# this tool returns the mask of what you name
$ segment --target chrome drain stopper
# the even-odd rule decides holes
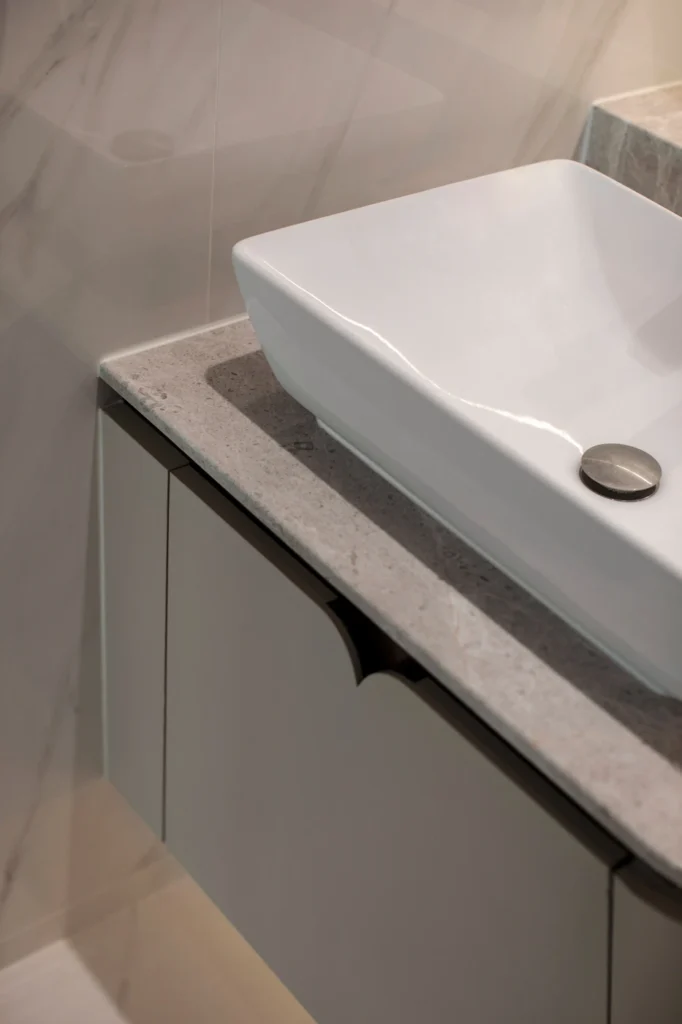
[[[645,498],[655,493],[659,486],[662,474],[661,466],[655,458],[645,451],[623,444],[609,443],[592,446],[584,452],[580,465],[580,476],[584,484],[592,490],[604,496],[619,500],[637,500]]]

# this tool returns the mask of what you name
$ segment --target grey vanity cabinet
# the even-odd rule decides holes
[[[351,645],[334,617],[333,594],[193,469],[182,469],[171,477],[169,527],[166,826],[169,847],[320,1024],[516,1024],[607,1024],[610,863],[620,854],[583,822],[580,836],[557,818],[519,783],[526,776],[518,760],[431,682],[410,683],[388,672],[360,680]],[[571,815],[555,793],[556,809]]]
[[[453,699],[428,680],[409,681],[385,670],[363,679],[352,639],[337,618],[338,596],[200,474],[144,420],[120,403],[100,416],[106,762],[111,780],[158,835],[163,833],[179,859],[321,1024],[612,1024],[679,1024],[682,1020],[682,901],[675,891],[663,900],[642,889],[642,870],[613,843]]]

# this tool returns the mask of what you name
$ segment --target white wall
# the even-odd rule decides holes
[[[76,809],[74,794],[99,772],[95,576],[86,566],[92,509],[92,468],[96,362],[101,355],[133,342],[233,314],[241,308],[228,261],[231,244],[242,236],[289,222],[533,159],[574,152],[590,97],[682,77],[682,7],[677,0],[0,0],[0,959],[11,956],[12,937],[81,898],[133,867],[140,850],[105,854],[115,843],[101,844],[96,865],[88,861],[88,810]]]

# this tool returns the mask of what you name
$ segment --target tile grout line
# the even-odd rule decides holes
[[[385,37],[388,25],[397,5],[397,0],[390,0],[389,6],[382,20],[382,24],[367,54],[367,61],[359,77],[358,84],[354,91],[347,116],[335,140],[331,143],[318,168],[316,179],[313,183],[299,219],[304,222],[314,217],[336,161],[343,147],[352,126],[357,109],[366,87],[376,55]]]
[[[217,156],[219,101],[222,53],[223,3],[219,0],[217,31],[217,45],[215,71],[214,118],[210,192],[209,203],[207,270],[207,277],[205,303],[205,314],[206,322],[211,321],[212,272],[214,241],[214,223],[215,203]]]

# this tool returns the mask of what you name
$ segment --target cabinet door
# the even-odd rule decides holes
[[[316,724],[332,720],[357,682],[347,644],[324,606],[334,596],[228,500],[190,468],[171,477],[168,611],[166,833],[169,848],[245,935],[260,933],[259,913],[270,915],[269,900],[285,882],[272,858],[275,844],[291,841],[292,854],[305,856],[310,820],[318,812],[310,803],[311,780],[301,789],[301,774],[324,766],[327,736]],[[251,892],[263,886],[261,898],[246,902],[246,917],[241,914],[240,889]],[[321,785],[314,799],[325,801],[325,789]]]
[[[323,825],[334,854],[326,866],[327,916],[315,908],[305,957],[315,958],[315,931],[326,927],[330,961],[346,964],[345,978],[336,975],[331,1000],[311,975],[320,1020],[342,1023],[337,1001],[345,1001],[345,1020],[378,1021],[484,1024],[606,1024],[607,998],[609,863],[618,852],[585,822],[575,819],[587,846],[507,775],[507,769],[524,776],[516,756],[430,681],[411,686],[394,675],[378,674],[365,679],[354,695],[347,721],[349,771],[338,787],[344,795]],[[361,1010],[349,1003],[343,988],[363,994]],[[538,791],[551,805],[554,799],[539,780]],[[557,794],[553,810],[571,814]]]
[[[624,881],[631,869],[626,868],[621,879],[617,874],[614,883],[613,910],[613,971],[612,1024],[679,1024],[682,1020],[682,906],[679,892],[659,900],[655,894],[644,895],[630,888]],[[663,902],[676,903],[675,907],[666,908]]]
[[[601,859],[525,792],[445,714],[434,709],[439,692],[431,682],[412,687],[390,674],[377,674],[355,686],[352,662],[328,613],[264,557],[244,534],[202,501],[185,470],[171,486],[168,697],[167,814],[169,845],[242,933],[320,1024],[513,1024],[606,1024],[607,996],[609,856],[618,854],[605,842]]]
[[[187,462],[179,451],[127,406],[120,404],[100,414],[100,463],[102,506],[103,624],[105,772],[111,781],[156,834],[161,836],[163,804],[167,525],[169,470]]]

